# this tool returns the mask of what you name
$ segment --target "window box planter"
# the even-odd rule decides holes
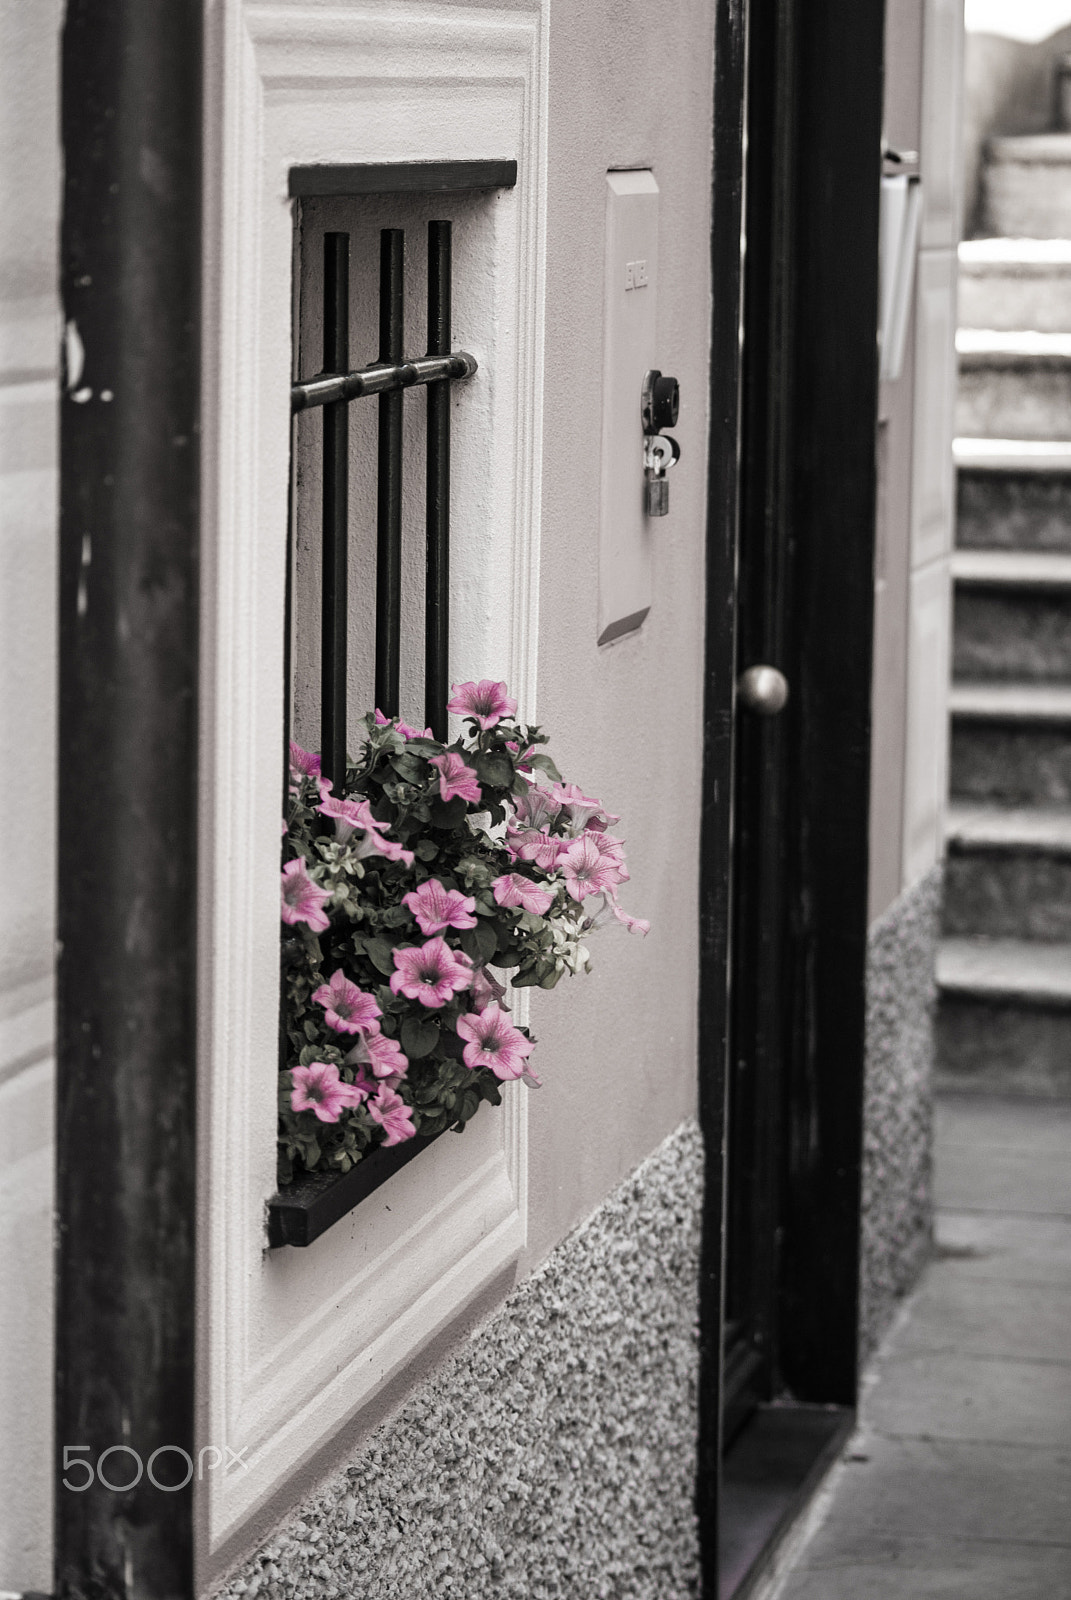
[[[285,1246],[306,1247],[347,1214],[441,1136],[417,1136],[401,1144],[377,1148],[347,1172],[318,1172],[302,1175],[276,1193],[268,1203],[268,1240],[270,1249]]]

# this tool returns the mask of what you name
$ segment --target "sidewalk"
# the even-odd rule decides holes
[[[1071,1600],[1071,1103],[950,1097],[939,1103],[936,1146],[937,1253],[887,1340],[866,1382],[859,1429],[826,1487],[811,1526],[827,1511],[790,1570],[764,1592],[775,1600]]]

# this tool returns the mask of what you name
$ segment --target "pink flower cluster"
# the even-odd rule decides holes
[[[384,1145],[390,1146],[413,1137],[416,1131],[412,1119],[412,1110],[387,1083],[379,1084],[372,1093],[369,1087],[346,1083],[341,1079],[338,1067],[332,1063],[316,1062],[291,1068],[291,1107],[295,1112],[312,1111],[322,1123],[336,1123],[344,1110],[365,1104],[369,1115],[385,1132]]]
[[[320,757],[290,743],[291,793],[298,797],[289,851],[303,850],[282,869],[282,921],[322,934],[331,927],[329,911],[364,924],[356,938],[358,983],[340,966],[310,994],[335,1042],[302,1050],[337,1057],[290,1068],[289,1108],[332,1125],[356,1107],[382,1130],[382,1143],[390,1146],[415,1136],[417,1126],[440,1129],[456,1118],[454,1064],[458,1049],[468,1071],[538,1083],[527,1062],[534,1044],[510,1016],[505,987],[480,959],[521,962],[520,982],[554,984],[563,971],[579,972],[587,966],[586,933],[612,916],[632,931],[647,933],[649,924],[622,911],[617,894],[628,878],[624,842],[611,831],[620,819],[575,785],[542,777],[547,763],[514,722],[517,706],[501,681],[486,679],[454,684],[448,710],[468,721],[466,736],[451,749],[378,709],[367,722],[373,733],[353,777],[363,794],[338,798],[322,774]],[[366,793],[408,838],[415,814],[430,818],[428,835],[407,850],[376,815]],[[362,886],[352,864],[372,857],[415,870],[403,882],[401,873],[372,872]],[[310,1143],[307,1126],[293,1132],[292,1154],[319,1144],[324,1162],[335,1148],[321,1136]],[[507,772],[503,745],[522,778],[506,804],[499,773]],[[436,808],[418,810],[434,797],[482,811],[480,819]],[[333,824],[334,844],[325,843],[326,828],[309,816],[310,807]],[[306,939],[301,956],[312,973],[316,946]],[[345,964],[348,934],[343,926],[337,948]],[[420,1064],[411,1071],[402,1038]],[[418,742],[406,755],[399,740]],[[302,1046],[300,1026],[290,1034]]]
[[[555,782],[549,789],[534,785],[514,802],[515,817],[507,827],[505,845],[513,862],[533,866],[550,878],[560,877],[570,898],[579,903],[595,896],[602,896],[602,907],[591,907],[593,926],[602,908],[606,908],[631,931],[649,932],[649,922],[630,917],[617,903],[617,888],[629,879],[622,841],[607,830],[621,818],[607,811],[597,798],[585,796],[577,786]],[[541,889],[521,872],[502,876],[493,885],[496,901],[502,905],[520,905],[526,910],[544,914],[553,900],[553,893]]]
[[[396,1093],[398,1083],[408,1070],[408,1060],[397,1042],[381,1033],[381,1010],[374,996],[360,989],[340,970],[312,993],[312,1002],[324,1008],[326,1025],[336,1032],[359,1035],[357,1042],[344,1058],[344,1064],[359,1067],[357,1078],[353,1085],[343,1081],[335,1064],[319,1063],[291,1069],[292,1084],[291,1107],[294,1111],[312,1110],[321,1122],[337,1122],[343,1110],[365,1103],[370,1116],[388,1132],[384,1143],[392,1144],[415,1134],[410,1110]]]

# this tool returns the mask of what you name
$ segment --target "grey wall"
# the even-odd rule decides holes
[[[411,1600],[423,1594],[462,1600],[546,1600],[584,1595],[585,1600],[680,1600],[697,1593],[697,1544],[692,1502],[695,1461],[697,1360],[696,1326],[702,1163],[699,1129],[689,1120],[674,1132],[507,1300],[503,1306],[241,1565],[217,1591],[221,1600],[333,1600],[334,1596],[360,1596],[362,1600]]]

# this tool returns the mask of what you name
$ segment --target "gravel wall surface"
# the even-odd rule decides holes
[[[697,1541],[693,1508],[697,1391],[696,1299],[699,1257],[702,1148],[698,1127],[689,1120],[664,1142],[509,1298],[503,1308],[370,1437],[352,1461],[304,1502],[264,1545],[214,1590],[220,1600],[333,1600],[414,1600],[425,1595],[518,1600],[682,1600],[697,1593]]]
[[[913,1285],[930,1248],[935,984],[935,962],[940,913],[942,869],[938,866],[896,901],[871,929],[869,938],[860,1325],[860,1347],[863,1360],[875,1348],[890,1321],[900,1297]]]

